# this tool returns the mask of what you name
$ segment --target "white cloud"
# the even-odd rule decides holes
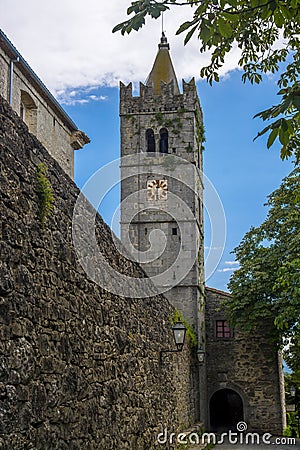
[[[216,270],[219,272],[227,272],[234,271],[238,268],[236,267],[232,267],[230,268],[224,268]]]
[[[56,96],[60,103],[65,105],[69,105],[84,104],[95,101],[103,101],[107,100],[107,97],[102,95],[89,94],[94,91],[97,91],[98,87],[92,86],[88,87],[80,87],[76,90],[70,89],[63,89],[56,91]]]
[[[239,262],[237,261],[227,261],[223,262],[223,265],[228,266],[230,267],[224,267],[220,269],[216,270],[219,272],[225,273],[226,272],[232,272],[238,269],[239,267]]]
[[[1,21],[3,30],[27,61],[53,93],[59,97],[59,91],[65,91],[71,99],[77,97],[76,89],[85,86],[117,86],[120,80],[126,83],[144,81],[149,73],[157,51],[157,46],[160,36],[160,20],[147,20],[147,26],[138,32],[123,37],[120,33],[112,34],[111,30],[118,23],[126,19],[126,10],[131,0],[118,0],[101,2],[97,0],[53,0],[49,2],[41,2],[37,0],[27,0],[23,2],[16,0],[1,0]],[[179,79],[184,78],[199,77],[200,67],[209,63],[209,54],[199,54],[199,43],[195,37],[187,46],[183,47],[183,35],[174,36],[179,24],[193,16],[193,9],[189,7],[175,7],[173,11],[165,14],[165,27],[170,44],[173,61]],[[235,48],[228,57],[226,65],[222,72],[224,74],[237,67],[237,63],[239,50]],[[86,99],[78,99],[77,103]]]
[[[107,99],[107,97],[102,95],[98,96],[94,95],[90,95],[89,98],[90,99],[94,101],[103,101]]]

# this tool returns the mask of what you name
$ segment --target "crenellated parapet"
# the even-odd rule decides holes
[[[167,112],[166,111],[174,112],[177,111],[194,111],[199,110],[202,119],[202,114],[194,77],[189,81],[182,80],[183,93],[176,93],[174,80],[172,80],[168,83],[161,81],[161,91],[160,95],[154,95],[153,90],[153,86],[151,85],[140,82],[139,87],[139,95],[135,96],[133,93],[132,83],[126,85],[120,81],[120,116],[124,115],[140,113]]]
[[[194,77],[188,82],[183,79],[182,81],[183,91],[183,92],[185,108],[190,110],[197,109],[201,109],[196,86],[195,79]]]

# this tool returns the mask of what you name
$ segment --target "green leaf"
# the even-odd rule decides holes
[[[266,133],[270,128],[271,130],[271,125],[270,125],[266,127],[261,131],[260,131],[254,139],[255,140],[259,137]]]
[[[293,15],[292,10],[291,10],[284,5],[280,5],[281,12],[284,18],[288,20],[292,19],[293,17]]]
[[[198,26],[198,24],[194,26],[187,34],[184,40],[184,45],[186,45],[189,41],[196,30]]]
[[[115,26],[112,31],[114,33],[121,30],[123,27],[127,22],[128,21],[124,22],[123,22]]]
[[[266,6],[262,8],[261,13],[261,18],[264,20],[268,19],[272,14],[272,10],[270,9]]]
[[[202,41],[202,42],[206,43],[210,39],[211,35],[209,28],[204,25],[201,30],[200,33],[200,37]]]
[[[190,27],[194,25],[195,21],[187,21],[183,23],[176,32],[176,36],[177,35],[183,32],[189,28]]]
[[[296,96],[294,96],[292,102],[294,106],[298,109],[299,112],[300,110],[300,96],[298,95]]]
[[[274,19],[275,25],[279,28],[281,28],[283,25],[285,21],[285,20],[282,14],[281,14],[280,10],[276,9],[274,12]]]
[[[219,30],[222,36],[226,37],[224,38],[229,38],[232,34],[232,28],[229,22],[225,21],[221,16],[218,21],[218,24]]]
[[[136,1],[133,5],[132,3],[132,6],[128,7],[127,11],[127,15],[129,15],[133,12],[138,13],[139,11],[139,7],[136,3]]]
[[[267,145],[268,150],[273,144],[278,134],[278,128],[276,128],[272,130],[268,138]]]
[[[285,146],[288,144],[289,140],[289,134],[286,130],[285,132],[281,126],[279,129],[279,139],[282,145]]]
[[[157,9],[152,9],[151,12],[151,17],[155,19],[158,19],[156,18],[160,17],[161,14],[161,10]]]
[[[279,95],[285,95],[286,94],[288,90],[285,88],[283,89],[282,89],[276,94]]]

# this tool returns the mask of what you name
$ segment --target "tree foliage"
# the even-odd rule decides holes
[[[242,51],[238,64],[243,70],[242,78],[244,82],[248,80],[252,83],[260,83],[264,74],[280,72],[278,83],[280,102],[264,111],[258,113],[257,116],[269,123],[256,137],[269,133],[267,145],[269,149],[277,138],[281,145],[281,158],[285,159],[295,155],[297,163],[300,159],[300,85],[299,81],[300,63],[300,0],[167,0],[139,0],[132,2],[126,13],[132,17],[116,26],[113,31],[119,31],[123,34],[140,29],[145,23],[146,15],[156,19],[165,11],[176,6],[188,6],[192,8],[191,20],[184,22],[178,30],[177,34],[186,33],[184,43],[188,42],[194,34],[200,40],[200,52],[211,51],[211,60],[209,66],[201,68],[200,75],[208,80],[211,85],[213,81],[219,81],[219,71],[224,63],[226,56],[235,45]]]
[[[300,252],[300,168],[296,167],[289,176],[284,179],[280,187],[269,196],[267,204],[270,208],[266,219],[260,227],[252,228],[246,234],[238,247],[233,250],[241,266],[232,275],[228,286],[233,295],[226,302],[232,321],[246,330],[253,330],[262,319],[271,321],[274,326],[275,336],[278,344],[290,342],[290,346],[286,356],[291,367],[300,363]]]

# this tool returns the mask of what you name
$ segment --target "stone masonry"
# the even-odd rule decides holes
[[[30,132],[34,134],[70,177],[74,178],[74,150],[80,149],[91,140],[81,131],[77,127],[74,123],[60,106],[55,99],[4,34],[0,29],[0,95],[8,101],[11,94],[11,106],[22,118],[28,126]]]
[[[206,338],[207,366],[208,406],[207,415],[208,421],[212,420],[213,410],[212,397],[216,393],[226,389],[233,390],[241,397],[243,404],[243,413],[240,419],[245,421],[251,431],[281,435],[285,426],[284,391],[282,364],[282,360],[274,349],[271,341],[271,337],[267,332],[267,324],[258,327],[256,331],[248,334],[234,330],[230,338],[217,338],[216,333],[216,321],[226,319],[226,314],[221,306],[223,300],[230,294],[210,288],[206,288]],[[208,428],[211,429],[213,423],[208,423]]]
[[[193,214],[191,222],[196,223],[195,231],[190,234],[189,241],[185,240],[186,257],[196,262],[193,267],[184,279],[165,294],[174,306],[180,309],[194,326],[197,331],[199,325],[198,310],[202,301],[204,284],[203,275],[203,215],[201,198],[203,198],[202,171],[202,145],[201,136],[197,139],[197,129],[202,128],[202,114],[196,90],[195,83],[192,79],[190,83],[183,82],[183,94],[174,95],[174,82],[162,87],[161,95],[153,97],[153,88],[140,84],[140,96],[136,97],[132,96],[132,85],[125,86],[121,83],[120,96],[121,140],[121,157],[139,154],[147,155],[146,144],[146,131],[150,129],[154,131],[154,136],[158,146],[160,129],[167,129],[169,136],[169,153],[182,159],[194,165],[196,174],[191,182],[191,189],[172,176],[172,172],[180,172],[180,163],[184,172],[185,166],[180,162],[173,168],[174,161],[170,158],[170,167],[168,167],[168,156],[161,154],[158,149],[151,157],[151,166],[148,160],[139,162],[135,176],[125,178],[127,171],[133,169],[121,163],[122,176],[121,193],[122,202],[134,192],[140,191],[141,195],[136,205],[131,204],[131,209],[137,208],[136,214],[130,221],[130,238],[135,248],[144,251],[149,247],[149,236],[152,231],[158,228],[163,232],[167,240],[166,248],[162,256],[142,265],[148,276],[154,276],[162,272],[173,264],[175,260],[181,245],[181,239],[179,227],[180,223],[188,220],[183,214],[179,220],[164,212],[166,202],[146,199],[147,183],[154,179],[166,181],[166,191],[182,197]],[[128,208],[121,205],[121,240],[126,241],[126,232]],[[199,254],[195,254],[198,241],[201,241]],[[157,206],[162,209],[154,210]],[[176,234],[171,233],[176,229]],[[176,277],[176,269],[173,276]]]
[[[196,365],[187,342],[182,353],[165,355],[163,368],[159,363],[159,350],[174,348],[170,320],[174,310],[164,296],[136,299],[119,297],[108,292],[89,280],[76,259],[71,236],[73,207],[79,192],[75,185],[4,100],[0,99],[1,235],[0,309],[0,450],[115,450],[141,450],[157,448],[156,436],[165,426],[171,431],[181,430],[195,422],[196,408],[191,382],[191,369]],[[121,256],[114,246],[111,231],[97,215],[96,232],[99,247],[111,265],[128,275],[144,277],[145,273],[139,266]],[[36,187],[37,165],[42,162],[48,167],[47,177],[51,183],[55,199],[54,208],[43,229],[40,223]]]

